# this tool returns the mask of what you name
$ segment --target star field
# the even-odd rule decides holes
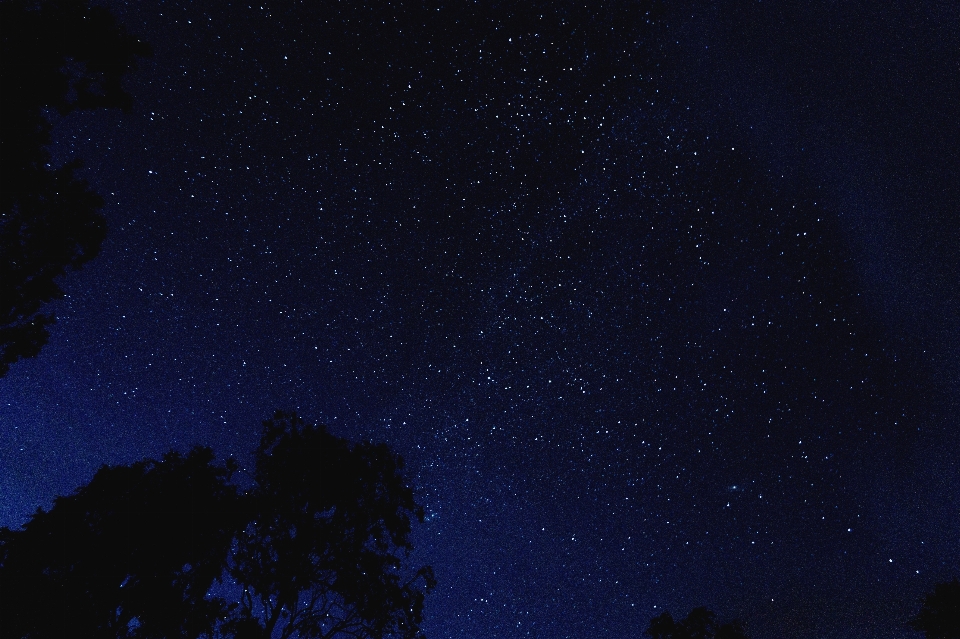
[[[51,341],[38,358],[17,363],[0,383],[0,523],[13,526],[88,479],[100,464],[126,462],[203,442],[244,463],[263,419],[280,407],[329,424],[338,434],[386,441],[403,454],[428,516],[416,534],[417,556],[435,567],[440,585],[428,599],[425,629],[430,637],[640,637],[651,617],[703,605],[745,621],[751,637],[912,637],[903,625],[926,589],[960,570],[960,476],[956,422],[958,294],[956,149],[927,130],[955,131],[956,102],[909,101],[924,90],[865,63],[876,58],[890,69],[929,54],[932,69],[953,69],[946,88],[956,87],[956,51],[909,49],[926,35],[954,33],[960,16],[942,5],[900,18],[921,30],[888,46],[856,29],[892,28],[885,7],[816,18],[801,10],[747,7],[744,25],[715,8],[628,4],[527,3],[517,8],[481,3],[117,3],[110,8],[156,51],[127,82],[135,111],[76,113],[58,126],[55,156],[84,158],[85,176],[104,197],[110,232],[99,257],[66,280]],[[908,175],[900,153],[937,169]],[[903,133],[897,126],[910,103],[919,109]],[[904,99],[893,113],[878,84]],[[809,69],[801,64],[804,50],[823,42]]]

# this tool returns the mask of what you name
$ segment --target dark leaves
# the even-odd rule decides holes
[[[74,173],[80,165],[77,161],[53,168],[47,147],[50,143],[51,113],[63,115],[77,109],[130,108],[130,98],[121,87],[122,76],[134,67],[135,57],[149,55],[150,49],[120,28],[106,9],[81,2],[30,2],[6,0],[0,3],[0,26],[2,30],[2,74],[0,78],[0,172],[3,182],[0,192],[0,377],[20,358],[35,356],[46,341],[53,315],[39,313],[40,307],[63,294],[56,280],[69,268],[77,269],[96,255],[105,234],[105,222],[99,210],[104,202]]]
[[[926,639],[960,639],[960,580],[955,579],[951,582],[940,583],[936,585],[933,592],[927,596],[919,613],[910,621],[910,625],[914,630],[925,633]]]
[[[213,634],[231,637],[420,637],[424,596],[436,583],[429,566],[411,573],[405,567],[412,517],[422,517],[402,476],[402,460],[383,445],[352,444],[292,415],[279,414],[267,423],[257,452],[253,486],[242,493],[230,482],[234,464],[217,465],[209,448],[197,448],[185,456],[171,452],[164,459],[101,469],[89,484],[68,497],[58,498],[50,512],[39,511],[21,531],[0,530],[0,627],[12,637],[37,639],[75,635],[131,638],[196,637]]]
[[[197,448],[185,456],[172,452],[159,461],[148,460],[129,466],[103,467],[89,484],[70,496],[58,498],[50,512],[38,512],[21,532],[4,530],[0,550],[0,625],[14,637],[57,637],[72,633],[81,636],[143,637],[196,636],[209,631],[226,606],[223,601],[206,593],[224,569],[236,521],[237,491],[226,483],[229,471],[214,464],[210,449]]]
[[[238,583],[249,584],[252,596],[241,604],[237,615],[247,623],[258,615],[268,637],[279,624],[310,636],[326,636],[338,628],[364,636],[418,636],[423,596],[434,580],[429,569],[423,569],[405,583],[401,574],[404,554],[410,549],[411,516],[422,520],[422,514],[402,476],[402,460],[382,444],[351,444],[330,434],[323,426],[307,425],[296,416],[280,413],[264,424],[264,435],[256,457],[256,488],[248,495],[251,522],[239,539],[239,545],[230,574]]]
[[[654,639],[748,639],[739,621],[734,621],[724,624],[719,624],[714,613],[706,608],[700,607],[692,610],[683,621],[675,621],[667,611],[652,620],[645,633]]]

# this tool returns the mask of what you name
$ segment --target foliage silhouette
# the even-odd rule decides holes
[[[247,499],[249,523],[240,535],[229,573],[237,583],[244,585],[244,594],[227,627],[237,628],[237,636],[368,637],[418,637],[425,592],[435,585],[430,568],[422,568],[405,581],[401,576],[401,555],[410,550],[411,517],[422,521],[423,516],[401,474],[403,461],[382,444],[353,444],[332,435],[324,427],[308,425],[296,416],[279,413],[265,424],[264,434],[256,454],[255,486]]]
[[[422,514],[402,476],[402,460],[383,445],[352,444],[294,416],[280,413],[266,421],[253,475],[241,491],[233,481],[235,464],[217,465],[209,448],[198,448],[185,455],[170,453],[161,460],[100,469],[90,483],[68,497],[58,498],[50,512],[39,511],[20,531],[0,530],[0,622],[5,637],[44,639],[68,635],[136,639],[184,637],[371,639],[420,637],[424,596],[435,585],[430,567],[407,572],[404,560],[410,549],[411,516],[422,520]]]
[[[719,624],[714,613],[703,606],[692,610],[684,620],[677,622],[667,611],[651,620],[650,625],[645,633],[654,639],[748,639],[738,619],[725,624]]]
[[[0,197],[0,378],[16,360],[37,355],[49,336],[47,327],[55,321],[53,315],[39,312],[45,304],[63,295],[56,281],[70,267],[76,270],[96,255],[105,234],[105,222],[99,211],[104,201],[74,174],[80,163],[75,161],[54,168],[47,146],[51,142],[52,114],[65,115],[77,109],[130,108],[131,100],[121,87],[123,75],[134,68],[135,57],[150,55],[149,47],[121,29],[107,10],[79,1],[61,0],[0,0],[0,28],[2,32],[2,68],[0,78],[0,174],[3,180]]]
[[[228,470],[214,465],[210,449],[196,449],[185,456],[171,452],[160,461],[144,461],[132,465],[101,468],[90,483],[71,496],[58,498],[50,512],[39,511],[21,531],[0,530],[0,625],[5,636],[14,637],[197,637],[210,630],[225,610],[225,603],[205,595],[224,569],[236,523],[238,492],[226,482]]]
[[[941,583],[936,585],[933,592],[926,596],[920,612],[910,621],[910,625],[914,630],[925,633],[926,639],[960,639],[960,580],[954,579],[953,581]]]

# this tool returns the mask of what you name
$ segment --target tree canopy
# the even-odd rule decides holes
[[[699,607],[692,610],[683,621],[675,621],[669,612],[665,612],[652,620],[645,633],[654,639],[748,639],[740,622],[736,620],[723,624],[717,622],[715,613],[704,607]]]
[[[133,637],[200,636],[224,610],[224,603],[205,595],[224,568],[236,521],[237,491],[226,482],[229,471],[214,464],[210,449],[197,449],[184,456],[171,452],[164,459],[101,469],[90,483],[71,496],[58,498],[50,512],[39,512],[19,531],[1,530],[0,544],[0,626],[13,637],[55,637],[75,633],[80,636]]]
[[[58,498],[49,511],[40,511],[20,530],[0,529],[0,623],[7,637],[41,639],[70,635],[135,639],[178,637],[412,639],[421,635],[424,595],[435,585],[430,567],[407,568],[411,520],[423,517],[402,474],[402,460],[383,445],[348,442],[292,415],[279,414],[266,422],[251,478],[238,483],[236,464],[218,464],[207,447],[128,465],[101,468],[90,483],[69,496]]]
[[[238,536],[228,574],[245,588],[228,626],[244,637],[416,637],[419,633],[425,591],[433,587],[433,574],[427,567],[405,576],[402,571],[403,557],[410,549],[411,518],[422,521],[423,515],[402,475],[403,461],[382,444],[351,444],[292,415],[279,414],[267,423],[256,456],[255,485],[244,500],[246,525]]]
[[[954,579],[953,581],[937,584],[932,592],[926,596],[921,609],[917,615],[910,621],[910,625],[914,630],[925,633],[926,639],[960,639],[960,580]]]
[[[53,118],[79,109],[130,108],[131,98],[122,88],[122,77],[134,68],[137,57],[149,55],[149,47],[124,31],[105,8],[69,0],[0,0],[0,29],[2,33],[2,60],[0,80],[0,172],[3,182],[0,191],[0,377],[20,358],[36,356],[49,337],[48,326],[54,322],[53,314],[40,312],[45,304],[63,295],[57,280],[68,268],[77,269],[97,254],[105,233],[105,222],[100,210],[104,201],[77,174],[78,160],[54,167],[49,150]]]

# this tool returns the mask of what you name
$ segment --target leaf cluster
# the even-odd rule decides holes
[[[47,327],[55,321],[53,315],[39,312],[44,305],[63,294],[56,280],[69,268],[78,269],[97,254],[105,233],[105,223],[100,211],[104,201],[77,174],[78,160],[54,167],[48,150],[54,118],[79,109],[112,108],[130,109],[131,98],[122,88],[122,77],[135,66],[136,58],[151,54],[148,46],[125,32],[105,8],[68,0],[1,0],[0,5],[0,173],[3,182],[0,195],[0,377],[20,358],[35,356],[48,338]]]
[[[255,489],[248,499],[248,524],[238,539],[229,574],[246,588],[237,608],[233,627],[250,627],[259,619],[263,637],[271,637],[280,628],[279,636],[328,637],[417,637],[422,619],[424,593],[434,585],[431,569],[423,567],[405,582],[401,575],[403,557],[410,549],[411,518],[423,520],[423,510],[415,504],[412,490],[403,482],[403,461],[382,444],[351,443],[330,434],[324,427],[308,425],[294,415],[279,413],[267,423],[256,456]]]
[[[208,619],[218,613],[219,603],[203,596],[224,568],[235,522],[236,490],[225,482],[227,471],[213,464],[211,450],[199,447],[186,455],[171,452],[162,459],[100,469],[91,482],[69,497],[59,497],[49,512],[38,511],[21,531],[0,531],[0,625],[13,637],[53,637],[74,634],[95,637],[150,637],[195,636],[208,628]]]
[[[423,516],[402,476],[402,460],[383,445],[352,444],[292,415],[279,414],[265,423],[251,484],[242,490],[232,480],[237,470],[234,464],[218,465],[207,447],[128,465],[101,468],[90,483],[69,496],[58,498],[50,511],[40,511],[20,530],[0,529],[0,624],[6,637],[41,639],[71,635],[131,639],[218,637],[255,638],[294,637],[375,639],[420,637],[424,596],[435,584],[429,567],[406,572],[411,519]]]
[[[932,592],[926,596],[920,611],[909,623],[910,627],[919,632],[924,632],[926,639],[960,639],[960,580],[955,579],[951,581],[937,584]]]
[[[736,620],[722,625],[718,622],[714,613],[703,606],[693,609],[682,621],[675,621],[669,613],[665,612],[652,620],[646,632],[653,639],[748,639],[740,622]]]

